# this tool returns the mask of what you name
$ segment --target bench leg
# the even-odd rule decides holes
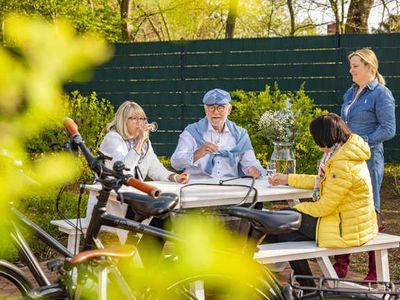
[[[75,253],[79,253],[80,237],[80,233],[76,234],[74,233],[72,233],[68,235],[68,242],[67,247],[70,252]],[[76,245],[75,243],[76,240]]]
[[[382,249],[384,250],[376,250],[375,253],[376,268],[377,276],[377,280],[380,281],[390,281],[389,263],[388,260],[388,253],[387,249]]]
[[[319,265],[324,276],[330,278],[338,278],[338,277],[329,258],[330,257],[324,256],[322,257],[320,257],[316,258],[318,265]],[[331,281],[329,281],[330,288],[331,287],[333,287]]]

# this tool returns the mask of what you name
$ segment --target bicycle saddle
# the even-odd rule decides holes
[[[89,250],[81,252],[73,257],[70,262],[73,266],[74,265],[88,261],[88,260],[100,257],[105,256],[113,258],[125,258],[130,257],[134,255],[136,251],[136,247],[132,245],[123,245],[125,246],[107,247],[109,248],[99,249]]]
[[[233,207],[222,210],[229,215],[238,217],[243,218],[249,220],[254,227],[258,230],[267,234],[273,234],[275,235],[290,232],[288,231],[298,230],[301,224],[301,215],[299,212],[292,210],[272,211],[268,210],[260,210],[242,207]]]
[[[122,192],[118,194],[117,199],[124,203],[127,203],[134,211],[136,213],[146,218],[154,216],[160,216],[168,212],[175,207],[179,199],[177,195],[172,193],[161,193],[159,197],[155,199],[147,195],[140,194],[129,192]]]

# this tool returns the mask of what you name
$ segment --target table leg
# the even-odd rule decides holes
[[[298,199],[289,199],[288,201],[287,199],[289,207],[291,207],[291,208],[295,205],[300,203],[300,200]]]
[[[388,253],[387,249],[382,249],[384,250],[378,250],[374,251],[375,253],[376,270],[377,274],[377,280],[380,281],[390,281],[389,263],[388,260]]]

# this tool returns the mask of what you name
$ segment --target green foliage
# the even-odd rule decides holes
[[[390,181],[391,188],[393,195],[400,197],[400,166],[398,163],[395,163],[391,164],[385,164],[385,177],[388,177],[392,179]]]
[[[295,139],[294,151],[297,161],[296,171],[299,173],[316,173],[317,162],[320,158],[321,154],[314,142],[309,131],[309,125],[314,118],[327,112],[315,107],[314,102],[305,92],[302,85],[297,92],[281,92],[276,82],[274,87],[266,86],[265,90],[259,93],[253,92],[246,92],[242,90],[238,90],[231,93],[233,100],[232,104],[235,108],[229,118],[241,126],[247,129],[255,151],[263,166],[265,167],[273,150],[272,143],[265,144],[263,137],[258,128],[258,121],[261,115],[267,110],[280,110],[284,108],[288,99],[289,99],[292,109],[296,116],[295,123],[301,134]]]
[[[50,224],[50,221],[56,219],[62,219],[62,216],[57,215],[56,210],[56,200],[59,189],[54,187],[25,198],[16,205],[16,208],[26,216],[33,222],[42,228],[53,237],[66,245],[67,241],[67,235],[59,231],[57,226]],[[78,192],[73,188],[69,188],[63,193],[59,203],[60,211],[64,214],[66,218],[76,218],[78,207]],[[36,242],[38,237],[30,236],[28,234],[28,243],[37,257],[43,260],[53,257],[57,254],[50,250],[41,242]],[[0,245],[0,257],[10,261],[17,261],[19,258],[17,251],[12,247],[11,242],[3,242]],[[82,202],[80,206],[81,217],[84,217],[88,198],[87,193],[82,198]]]
[[[105,126],[110,122],[114,115],[114,107],[107,99],[98,99],[94,91],[88,96],[81,95],[78,91],[73,91],[70,96],[64,96],[63,100],[64,104],[64,116],[70,117],[78,124],[79,130],[87,146],[96,154],[99,145],[105,134]],[[43,153],[47,153],[59,148],[68,141],[69,138],[59,120],[55,120],[50,126],[43,128],[41,132],[27,141],[26,146],[27,152],[33,154],[33,158],[39,156]],[[92,172],[89,168],[85,160],[82,156],[79,162],[79,168],[81,172],[80,182],[91,182],[93,177]]]
[[[160,161],[167,169],[175,172],[176,171],[172,168],[170,160],[170,157],[164,156],[160,156],[158,157]]]
[[[77,32],[96,32],[109,42],[116,42],[121,40],[120,21],[120,16],[115,6],[108,0],[95,0],[92,6],[88,1],[74,0],[43,0],[39,1],[23,0],[0,0],[0,17],[11,12],[31,16],[40,16],[50,22],[56,22],[61,18],[67,19],[73,26]]]
[[[77,174],[74,161],[71,156],[64,153],[40,156],[35,160],[28,160],[25,146],[29,140],[38,134],[42,129],[54,124],[54,120],[61,120],[62,114],[62,88],[63,82],[77,75],[87,71],[96,64],[102,63],[110,57],[111,50],[105,42],[99,39],[92,34],[77,35],[71,26],[64,21],[58,19],[56,25],[50,25],[45,21],[36,17],[24,17],[13,15],[6,18],[4,22],[4,43],[8,48],[0,47],[0,63],[2,70],[0,74],[0,127],[2,131],[2,137],[0,141],[0,236],[4,237],[3,242],[9,237],[9,232],[3,223],[8,218],[9,206],[8,201],[12,200],[17,203],[21,200],[38,192],[74,179]]]
[[[68,19],[73,25],[76,31],[81,32],[95,31],[109,42],[124,42],[122,32],[122,24],[127,22],[130,41],[135,41],[211,39],[224,38],[227,18],[229,12],[230,0],[199,0],[195,1],[179,0],[130,0],[130,8],[125,19],[121,19],[121,6],[124,1],[94,0],[87,1],[75,0],[42,0],[38,1],[26,0],[0,0],[0,19],[9,12],[15,12],[29,16],[42,16],[50,23],[55,22],[61,17]],[[237,18],[235,25],[235,38],[256,37],[287,36],[290,32],[290,19],[285,0],[266,1],[262,0],[250,0],[246,1],[239,1]],[[297,21],[295,35],[314,35],[317,29],[312,23],[311,19],[307,18],[301,21]]]

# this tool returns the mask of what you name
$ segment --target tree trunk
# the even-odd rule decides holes
[[[290,36],[294,36],[296,30],[295,26],[295,15],[293,5],[293,1],[291,0],[287,0],[287,4],[289,12],[290,18]]]
[[[340,19],[339,12],[338,1],[336,0],[329,0],[331,7],[335,17],[336,28],[336,32],[334,33],[339,33],[340,35],[342,26]]]
[[[229,10],[227,20],[226,27],[225,38],[233,38],[234,36],[234,32],[236,21],[237,16],[238,12],[238,4],[239,0],[230,0],[229,6]]]
[[[121,28],[121,35],[122,41],[129,41],[129,28],[128,30],[129,22],[129,16],[130,0],[120,0],[120,8]]]
[[[351,0],[347,16],[347,20],[345,28],[345,34],[358,33],[368,33],[368,20],[369,16],[374,0]]]

